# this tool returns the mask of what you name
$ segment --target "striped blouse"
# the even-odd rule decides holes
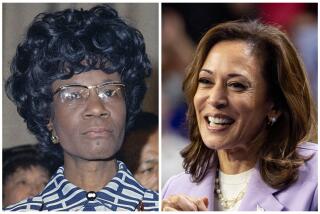
[[[5,210],[14,211],[44,210],[47,211],[126,211],[142,210],[147,211],[158,211],[158,193],[147,189],[140,185],[133,177],[131,173],[123,162],[117,160],[118,169],[117,173],[105,187],[98,192],[87,192],[70,183],[64,176],[64,168],[60,167],[47,184],[42,193],[32,198],[26,199],[16,204],[8,206]]]

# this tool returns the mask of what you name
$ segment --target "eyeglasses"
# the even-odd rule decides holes
[[[90,89],[95,89],[96,93],[103,103],[111,103],[123,99],[124,95],[122,89],[126,86],[122,83],[117,81],[109,81],[101,84],[92,86],[88,86],[77,84],[73,84],[65,85],[60,87],[55,91],[53,95],[55,95],[59,93],[59,97],[61,102],[67,105],[72,105],[72,106],[84,104],[90,95]]]

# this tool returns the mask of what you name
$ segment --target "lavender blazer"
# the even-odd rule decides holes
[[[312,158],[299,168],[299,177],[297,181],[284,189],[277,190],[267,185],[262,179],[259,173],[258,165],[254,168],[248,183],[248,188],[242,201],[239,208],[240,211],[314,211],[318,210],[318,177],[317,163],[318,159],[317,152],[317,144],[309,143],[305,143],[298,146],[298,150],[299,154],[307,156],[313,155]],[[200,183],[195,183],[191,182],[189,174],[183,173],[177,175],[170,178],[165,185],[162,191],[162,200],[170,196],[170,195],[181,194],[189,195],[195,197],[208,197],[209,201],[208,209],[212,211],[214,210],[214,182],[216,169],[214,166]]]

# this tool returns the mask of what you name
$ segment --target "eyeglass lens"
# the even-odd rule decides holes
[[[78,86],[67,86],[60,91],[60,96],[61,102],[69,105],[73,105],[82,104],[86,101],[90,94],[90,89],[86,87]],[[123,86],[119,84],[106,84],[101,86],[93,88],[97,94],[100,99],[105,103],[110,102],[114,102],[118,100],[123,98],[123,94],[122,90]]]

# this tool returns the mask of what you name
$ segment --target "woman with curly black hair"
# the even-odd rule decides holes
[[[141,186],[134,178],[124,163],[115,159],[115,155],[119,150],[122,144],[125,132],[133,123],[136,116],[139,112],[146,89],[145,78],[151,75],[151,66],[145,51],[144,38],[138,30],[128,25],[120,18],[115,10],[105,4],[88,10],[67,9],[59,12],[39,14],[28,29],[26,37],[19,45],[11,65],[11,74],[6,83],[6,91],[10,99],[16,104],[19,114],[24,118],[28,128],[37,138],[44,152],[48,152],[64,159],[64,165],[57,170],[41,194],[8,207],[7,210],[46,210],[51,211],[84,210],[158,210],[158,194]]]

